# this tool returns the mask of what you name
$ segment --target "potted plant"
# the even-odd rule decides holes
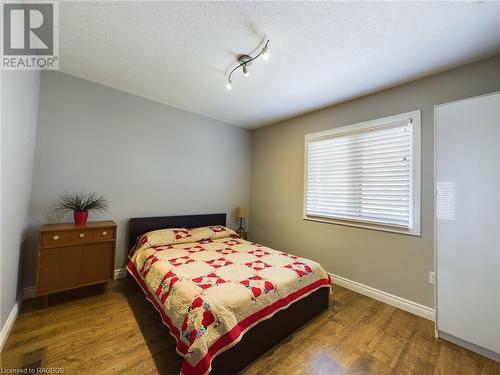
[[[74,217],[74,221],[76,225],[85,225],[87,222],[89,211],[97,211],[104,212],[108,205],[107,201],[105,200],[103,196],[99,196],[95,193],[87,193],[83,192],[77,193],[72,193],[66,192],[60,196],[56,204],[56,210],[63,211],[73,211]]]

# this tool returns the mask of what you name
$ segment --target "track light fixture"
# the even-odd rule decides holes
[[[243,75],[246,77],[248,77],[250,74],[247,68],[248,65],[245,63],[242,67],[243,71]],[[249,64],[251,64],[250,62]]]
[[[228,90],[232,90],[232,78],[231,80],[232,75],[237,69],[242,68],[243,73],[244,77],[249,77],[250,73],[248,69],[252,64],[252,62],[261,56],[265,60],[269,60],[269,52],[268,47],[269,41],[268,39],[261,51],[254,57],[247,55],[242,55],[238,56],[238,61],[239,65],[234,68],[229,74],[225,85]]]

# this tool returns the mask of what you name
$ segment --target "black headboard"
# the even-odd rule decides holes
[[[160,229],[180,227],[193,228],[205,226],[218,225],[226,226],[226,216],[225,212],[220,214],[185,215],[179,216],[149,217],[139,218],[133,218],[129,219],[128,234],[128,251],[134,246],[137,239],[140,235],[155,230]]]

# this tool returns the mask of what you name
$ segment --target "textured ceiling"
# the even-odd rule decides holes
[[[60,70],[64,72],[236,125],[253,128],[386,88],[500,52],[500,2],[284,2],[60,2]],[[238,54],[253,52],[268,36],[270,40],[271,59],[258,61],[250,68],[251,76],[247,79],[237,72],[233,77],[233,90],[227,91],[224,85],[225,74]]]

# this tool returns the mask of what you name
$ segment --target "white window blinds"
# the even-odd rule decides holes
[[[414,158],[420,154],[415,152],[414,131],[414,119],[410,116],[403,116],[388,122],[378,121],[374,124],[367,123],[331,130],[329,134],[321,133],[306,136],[306,150],[305,217],[326,218],[378,224],[412,230],[415,226],[415,195]]]

